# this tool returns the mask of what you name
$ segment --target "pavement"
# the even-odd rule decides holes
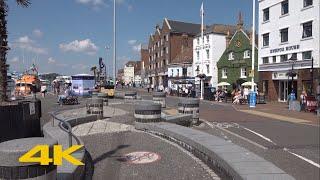
[[[93,179],[111,179],[109,180],[144,179],[188,179],[207,180],[211,179],[218,180],[220,179],[208,166],[188,152],[177,145],[165,140],[143,132],[135,131],[132,125],[134,121],[133,115],[134,105],[124,105],[121,100],[111,99],[109,101],[110,106],[104,110],[106,119],[80,125],[73,128],[74,132],[81,137],[87,149],[91,156],[94,166],[94,170]],[[50,120],[50,116],[47,115],[48,112],[56,110],[64,110],[68,112],[69,116],[80,115],[85,112],[84,107],[85,99],[80,99],[80,105],[70,106],[60,106],[55,102],[56,97],[50,94],[45,98],[39,97],[42,101],[42,105],[43,117],[41,118],[42,124]],[[134,152],[150,153],[157,157],[154,162],[138,164],[128,161],[128,157],[139,157],[135,162],[148,159],[144,155],[140,156],[127,155]]]
[[[205,101],[201,101],[200,108],[200,118],[204,123],[200,126],[194,128],[217,136],[231,141],[255,153],[278,166],[290,175],[297,179],[306,180],[319,179],[320,165],[320,131],[319,122],[315,115],[311,113],[299,112],[293,112],[289,111],[285,108],[286,104],[271,104],[257,105],[256,110],[251,110],[244,105],[233,106],[232,104],[220,103]],[[178,101],[177,97],[168,96],[167,99],[167,112],[176,113],[176,109]],[[147,93],[143,90],[138,93],[145,99],[152,99],[151,93]]]

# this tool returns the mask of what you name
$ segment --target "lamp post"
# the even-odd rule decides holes
[[[296,54],[295,56],[294,53],[291,57],[290,59],[289,57],[289,62],[291,62],[291,71],[288,72],[288,76],[291,77],[291,92],[290,99],[291,101],[295,99],[294,85],[293,84],[294,78],[297,74],[298,73],[294,72],[294,65],[297,60]]]
[[[199,65],[195,71],[197,72],[197,74],[196,78],[197,76],[200,80],[200,89],[201,93],[200,91],[201,95],[200,93],[200,99],[203,99],[203,89],[204,91],[203,86],[203,81],[205,80],[206,76],[205,74],[201,72],[201,75],[200,72]]]
[[[114,84],[116,84],[116,0],[114,0],[113,18],[113,74]]]

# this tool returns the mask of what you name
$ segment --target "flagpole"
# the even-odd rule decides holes
[[[114,35],[113,40],[113,72],[114,86],[116,83],[116,0],[114,0],[114,7],[113,22],[113,37]]]
[[[204,24],[204,12],[203,3],[202,1],[201,10],[201,39],[202,43],[201,52],[201,74],[203,74],[203,58],[204,42],[203,32],[204,26],[203,28]],[[204,90],[203,84],[204,86],[203,78],[201,78],[200,81],[200,86],[201,90],[200,90],[201,92],[200,99],[203,100],[203,88]]]

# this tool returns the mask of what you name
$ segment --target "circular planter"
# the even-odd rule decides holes
[[[161,104],[161,107],[164,108],[166,107],[166,93],[164,92],[154,92],[153,95],[153,99],[154,103]]]
[[[199,108],[200,100],[195,98],[181,98],[179,99],[178,108],[178,112],[181,114],[192,114],[193,116],[192,124],[197,124],[199,121]]]
[[[49,145],[49,157],[52,158],[53,156],[53,145],[57,145],[57,141],[53,139],[49,139],[40,137],[36,138],[31,138],[17,139],[0,143],[0,173],[0,179],[39,179],[55,180],[57,172],[57,167],[51,163],[48,165],[40,165],[38,162],[34,163],[20,163],[19,158],[30,150],[37,145]]]
[[[134,115],[136,123],[137,122],[145,123],[160,122],[161,120],[161,104],[149,103],[151,102],[145,101],[147,102],[142,101],[141,103],[135,105],[135,110]]]

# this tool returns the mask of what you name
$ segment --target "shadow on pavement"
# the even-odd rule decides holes
[[[116,153],[118,151],[125,148],[129,147],[131,145],[119,145],[116,149],[109,151],[105,153],[93,160],[93,164],[95,164],[107,158],[112,157],[113,157],[112,155]]]

